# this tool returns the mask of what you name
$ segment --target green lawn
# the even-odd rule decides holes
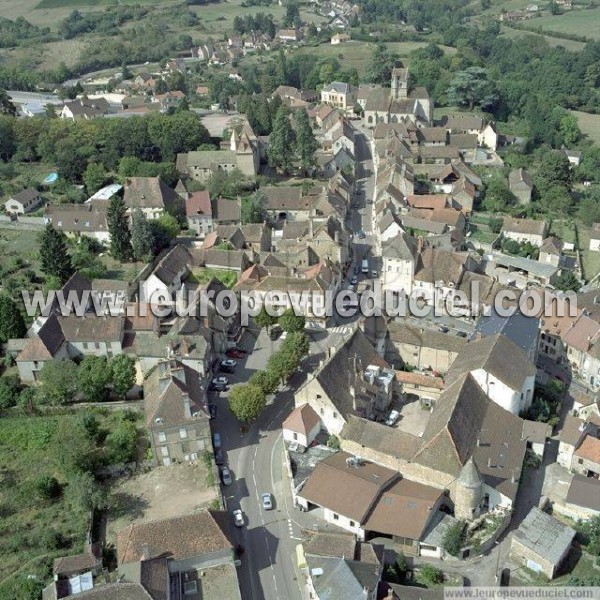
[[[575,235],[574,226],[567,222],[558,220],[554,220],[551,225],[550,233],[554,235],[560,239],[564,242],[571,243],[575,243]]]
[[[543,36],[536,33],[514,29],[503,25],[501,28],[502,35],[508,37],[517,39],[525,36],[526,35],[532,35],[537,37],[541,37],[552,47],[561,46],[570,51],[574,51],[575,52],[580,51],[585,47],[585,43],[573,40],[569,40],[550,36]],[[528,23],[538,22],[538,20],[532,21]]]
[[[600,252],[590,251],[589,249],[590,233],[590,228],[580,225],[578,226],[579,242],[582,253],[582,257],[585,280],[587,281],[591,280],[594,276],[600,272]]]
[[[561,15],[549,16],[533,19],[526,24],[529,25],[539,27],[546,31],[567,34],[573,34],[580,35],[595,39],[600,41],[600,7],[592,9],[567,11]]]
[[[116,6],[126,4],[155,4],[164,3],[166,0],[43,0],[35,7],[38,9],[46,9],[70,7],[85,7],[108,6]]]
[[[220,280],[226,287],[231,288],[234,286],[237,281],[237,274],[233,271],[222,269],[215,269],[203,267],[193,269],[192,276],[200,285],[208,282],[213,278]]]
[[[600,144],[600,114],[592,114],[579,111],[571,111],[571,113],[577,117],[578,123],[581,131],[597,144]]]

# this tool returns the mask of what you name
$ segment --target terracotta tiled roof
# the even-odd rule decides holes
[[[590,435],[587,435],[579,447],[575,452],[575,456],[588,460],[593,463],[600,464],[600,440]]]
[[[309,404],[303,404],[303,405],[296,407],[285,420],[282,424],[282,429],[286,429],[304,435],[308,435],[320,422],[320,418],[314,410]]]

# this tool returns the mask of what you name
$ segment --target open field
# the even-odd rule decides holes
[[[597,144],[600,144],[600,114],[593,114],[577,111],[571,111],[577,118],[580,129],[585,134],[593,141]]]
[[[552,47],[561,46],[570,51],[576,52],[581,50],[585,47],[585,43],[577,41],[547,36],[542,36],[538,34],[530,32],[513,29],[509,27],[503,26],[501,31],[503,36],[517,39],[528,35],[532,35],[537,37],[541,37]]]
[[[582,258],[585,280],[588,281],[597,275],[600,271],[600,252],[590,251],[589,249],[590,235],[590,228],[583,225],[578,225],[579,242]]]
[[[68,8],[91,7],[104,7],[132,4],[155,4],[164,3],[164,0],[83,0],[43,0],[35,7],[38,9],[47,9],[68,7]]]
[[[540,27],[544,30],[567,34],[573,34],[586,36],[600,41],[600,8],[583,10],[574,10],[566,12],[562,15],[549,16],[533,19],[526,24],[531,26]]]

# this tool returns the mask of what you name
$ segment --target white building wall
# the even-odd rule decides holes
[[[526,378],[521,389],[515,390],[510,387],[483,369],[478,369],[471,372],[471,374],[488,397],[497,404],[512,413],[517,415],[523,410],[530,406],[533,396],[533,391],[535,383],[535,377],[533,376]]]

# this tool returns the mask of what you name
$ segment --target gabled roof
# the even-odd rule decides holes
[[[435,284],[438,280],[447,283],[453,283],[456,287],[460,282],[465,266],[468,257],[466,255],[448,251],[425,248],[419,257],[414,278],[416,280]]]
[[[164,519],[131,525],[117,534],[117,554],[119,566],[142,560],[145,551],[149,549],[152,556],[168,555],[171,559],[180,561],[221,551],[232,550],[234,545],[230,527],[230,515],[225,511],[206,509],[194,514]]]
[[[282,424],[282,429],[286,429],[304,435],[308,435],[316,426],[320,424],[320,418],[311,406],[307,403],[295,408],[289,415]]]
[[[513,390],[521,390],[526,377],[536,376],[536,368],[522,349],[502,334],[494,334],[478,340],[474,340],[468,343],[455,360],[448,373],[446,379],[448,383],[452,383],[466,373],[481,369],[493,375]]]
[[[178,244],[173,248],[160,260],[153,273],[159,280],[168,285],[172,283],[179,272],[186,267],[193,264],[193,258],[189,251],[182,245]]]
[[[600,464],[600,440],[590,435],[587,435],[579,447],[575,451],[575,455],[580,458],[582,458],[596,464]]]
[[[165,210],[169,210],[175,207],[180,201],[179,195],[165,184],[159,176],[157,177],[133,177],[126,180],[124,188],[124,201],[126,206],[130,209],[137,208],[160,208]]]
[[[503,231],[521,234],[528,234],[544,236],[547,229],[547,225],[545,221],[526,219],[519,219],[510,217],[506,217],[502,228]]]
[[[212,217],[212,210],[210,196],[208,191],[205,190],[191,193],[185,201],[185,207],[186,215],[189,217],[200,215],[208,217]]]
[[[533,183],[531,177],[527,171],[522,168],[512,170],[509,174],[508,181],[509,179],[509,185],[511,189],[518,187],[526,187],[533,190]]]
[[[386,258],[391,258],[409,261],[414,261],[416,256],[416,239],[401,233],[394,237],[382,242],[382,256]]]

